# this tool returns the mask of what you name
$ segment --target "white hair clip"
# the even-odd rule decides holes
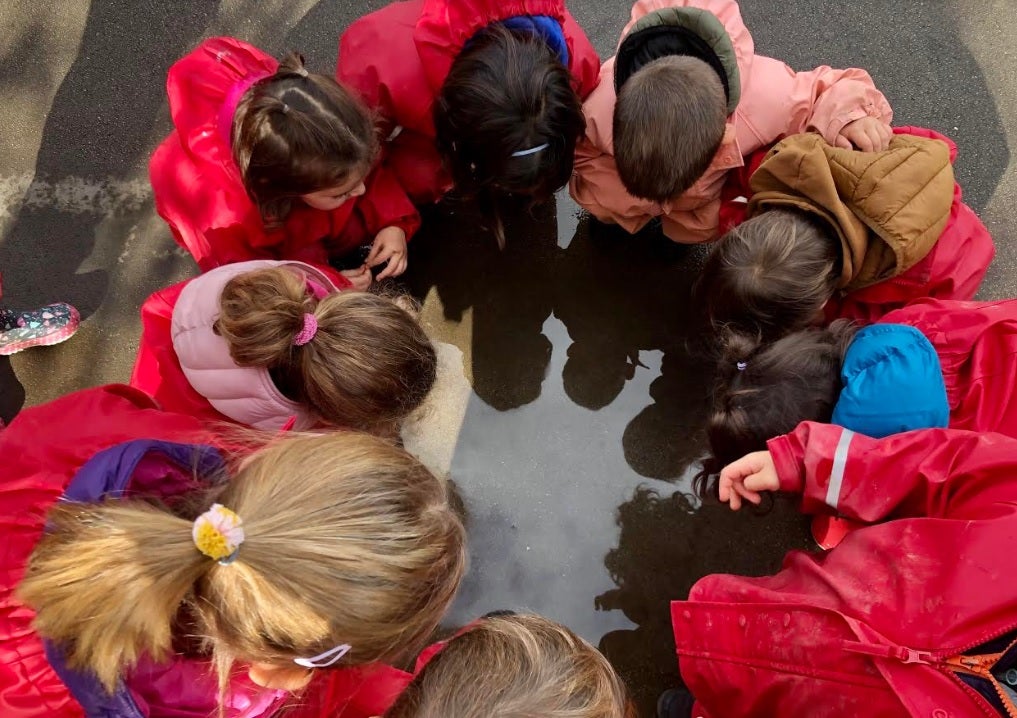
[[[308,658],[295,658],[293,662],[302,667],[310,669],[328,667],[333,665],[343,658],[351,649],[350,644],[341,644],[318,655]]]

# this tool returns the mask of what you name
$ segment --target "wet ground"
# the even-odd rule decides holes
[[[449,472],[465,502],[471,529],[472,568],[450,620],[462,622],[499,608],[531,609],[564,621],[601,648],[624,675],[646,716],[658,692],[678,680],[666,609],[669,600],[684,597],[697,578],[716,571],[756,574],[774,571],[788,548],[808,545],[805,527],[789,506],[779,503],[763,513],[736,515],[717,505],[700,506],[687,497],[708,401],[710,366],[697,358],[696,308],[687,300],[703,250],[675,246],[651,231],[634,239],[588,219],[562,194],[554,206],[509,212],[507,249],[500,253],[468,207],[448,206],[428,211],[424,232],[413,241],[407,287],[424,301],[424,320],[442,348],[441,386],[426,414],[407,431],[407,443],[437,470]],[[87,319],[77,337],[64,345],[0,360],[0,418],[79,387],[128,379],[138,332],[137,306],[150,292],[195,272],[153,211],[145,170],[149,153],[169,129],[162,84],[168,65],[206,35],[234,34],[274,52],[301,48],[312,67],[328,71],[336,56],[335,36],[351,19],[381,2],[290,0],[54,0],[48,3],[12,2],[0,7],[0,258],[7,306],[37,305],[60,298],[77,304]],[[895,106],[897,124],[927,125],[953,136],[961,147],[957,170],[967,198],[997,237],[999,257],[982,291],[985,297],[1017,296],[1017,219],[1013,216],[1017,187],[1010,150],[1017,141],[1017,65],[1010,41],[1017,29],[1015,0],[947,0],[919,3],[747,0],[742,7],[760,52],[780,57],[799,70],[824,64],[867,67]],[[609,54],[629,9],[625,0],[578,0],[569,5],[602,53]]]

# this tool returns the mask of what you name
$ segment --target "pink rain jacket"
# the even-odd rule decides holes
[[[584,103],[588,131],[577,147],[575,169],[569,188],[574,199],[601,221],[618,224],[634,234],[655,217],[661,217],[665,235],[680,243],[697,243],[717,239],[722,189],[727,173],[744,165],[744,157],[788,135],[806,131],[817,131],[831,144],[846,124],[866,116],[878,117],[888,124],[892,118],[891,108],[866,71],[859,69],[836,70],[825,65],[808,72],[797,73],[781,61],[755,54],[753,40],[741,17],[738,4],[732,0],[638,0],[631,10],[631,20],[622,33],[623,40],[635,22],[649,13],[666,8],[696,8],[710,11],[721,21],[730,37],[741,79],[741,99],[729,119],[724,137],[708,171],[685,193],[663,204],[637,199],[626,191],[619,177],[613,156],[613,113],[616,100],[614,78],[615,57],[608,60],[601,68],[599,84]]]

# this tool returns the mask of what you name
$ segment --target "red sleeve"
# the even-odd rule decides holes
[[[404,230],[408,240],[420,228],[420,216],[407,194],[390,170],[380,163],[367,178],[365,194],[357,199],[357,212],[361,214],[366,229],[370,236],[366,240],[371,241],[379,231],[387,227],[394,226]]]
[[[891,518],[918,517],[984,518],[988,514],[998,513],[1002,505],[1017,503],[1017,440],[997,434],[938,429],[913,431],[876,440],[833,425],[803,422],[792,433],[768,441],[768,447],[774,459],[782,490],[801,494],[803,513],[827,513],[835,511],[851,519],[873,522]]]
[[[570,12],[566,8],[564,15],[563,30],[569,50],[570,60],[570,71],[576,81],[578,94],[583,101],[595,88],[599,82],[600,64],[600,59],[591,42]]]

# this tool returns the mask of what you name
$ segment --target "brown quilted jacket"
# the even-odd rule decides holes
[[[798,134],[785,139],[773,147],[749,181],[753,194],[748,207],[749,217],[774,208],[796,208],[823,220],[835,230],[843,249],[843,267],[839,286],[846,290],[858,289],[906,272],[929,253],[946,226],[951,209],[955,181],[947,145],[941,141],[907,135],[894,135],[887,150],[880,152],[863,152],[832,147],[818,134]]]

